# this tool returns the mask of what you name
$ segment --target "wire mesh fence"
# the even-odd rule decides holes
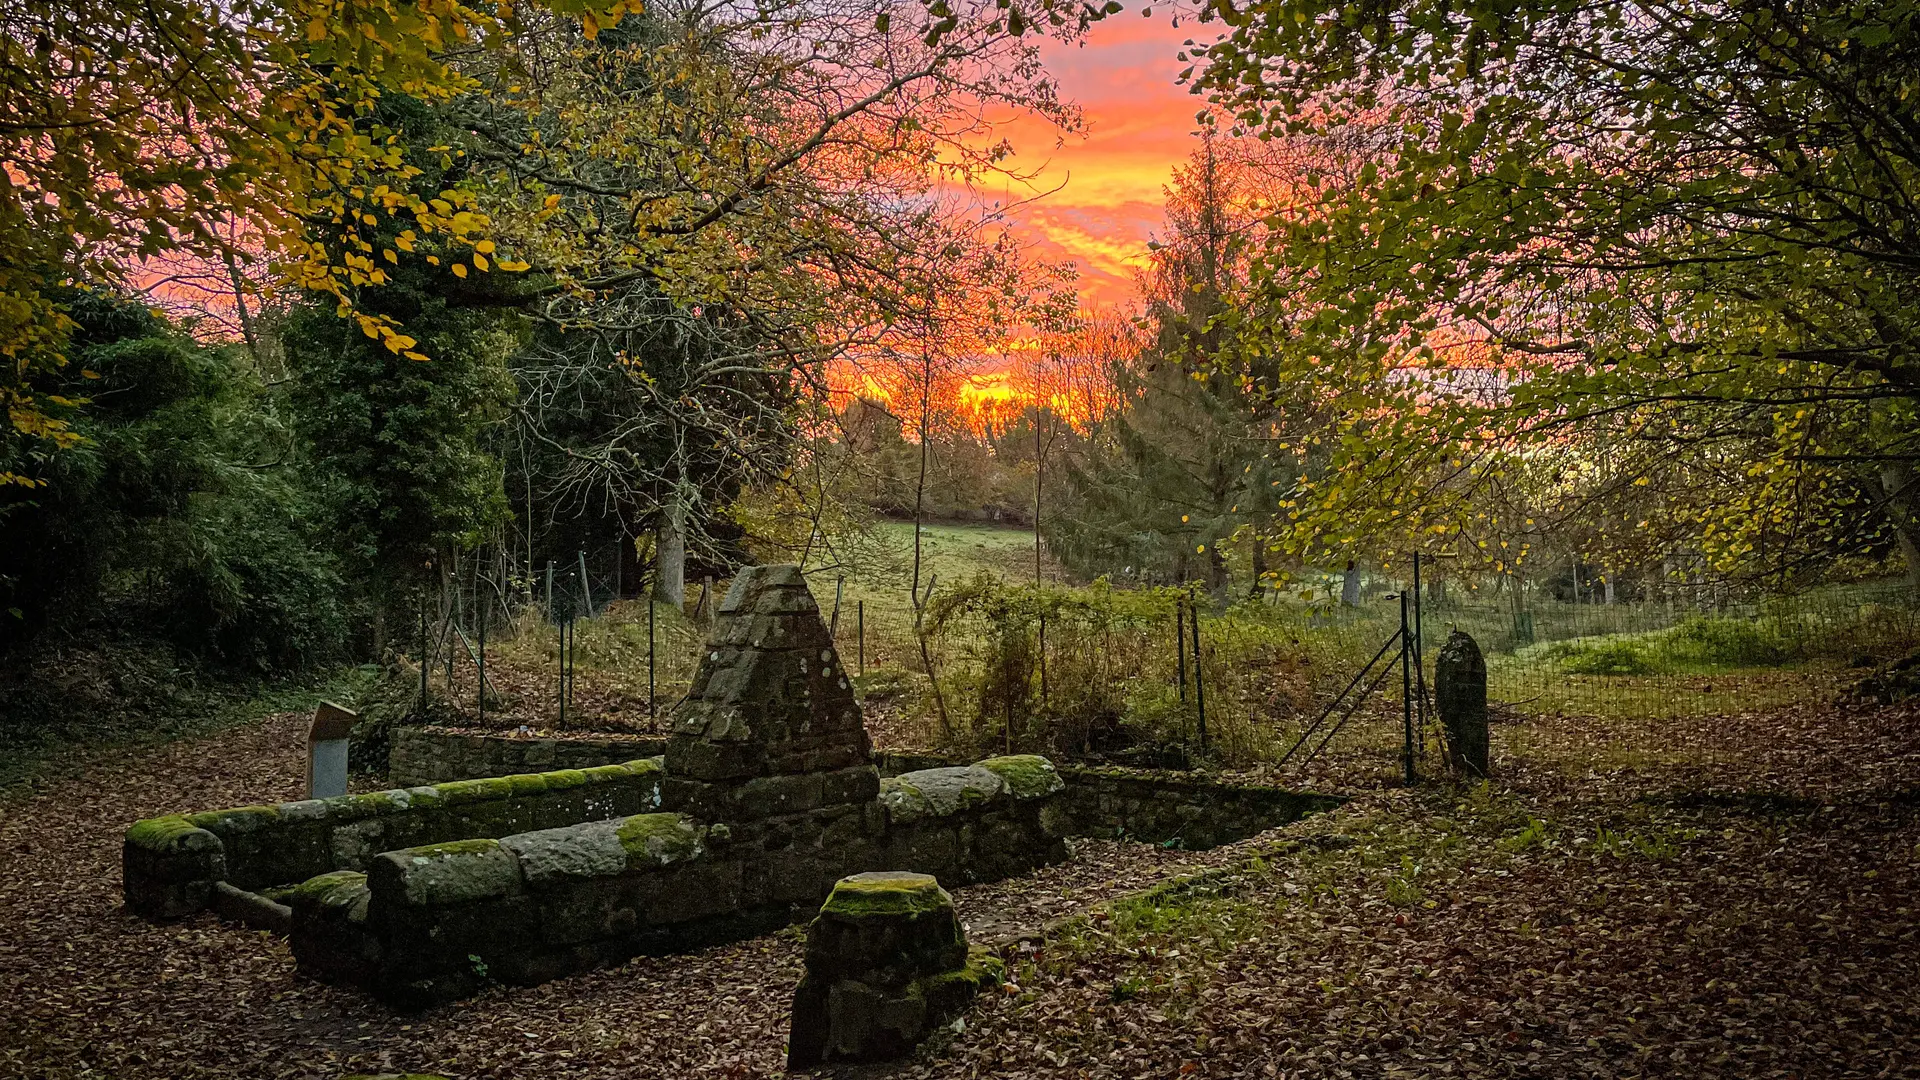
[[[1411,582],[1376,576],[1344,598],[1337,582],[1318,601],[1269,593],[1256,600],[1210,596],[1196,588],[1018,585],[986,576],[938,585],[929,599],[876,613],[835,575],[812,582],[842,651],[863,676],[873,656],[879,677],[860,681],[890,738],[918,748],[970,753],[1029,751],[1174,768],[1206,763],[1296,782],[1392,783],[1401,777],[1405,717],[1415,714],[1417,752],[1436,744],[1430,712],[1404,700],[1432,682],[1431,657],[1454,629],[1470,633],[1486,656],[1495,718],[1510,724],[1562,717],[1567,732],[1590,722],[1682,721],[1750,714],[1827,699],[1870,667],[1920,647],[1920,595],[1904,580],[1853,582],[1786,595],[1746,595],[1705,583],[1620,591],[1524,585],[1510,578],[1476,588],[1457,579],[1415,590]],[[578,557],[501,589],[484,571],[427,603],[421,631],[432,689],[460,724],[657,732],[693,679],[722,580],[694,583],[682,608],[622,598]],[[1427,660],[1404,678],[1394,672],[1402,595],[1409,599],[1411,642]],[[1344,690],[1338,715],[1323,716]],[[1382,661],[1356,682],[1371,656]]]

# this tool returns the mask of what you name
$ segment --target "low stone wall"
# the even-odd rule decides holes
[[[1201,849],[1237,841],[1339,805],[1341,798],[1270,787],[1226,783],[1124,769],[1067,766],[1059,770],[1066,786],[1056,810],[1072,820],[1064,827],[1069,835],[1127,839]]]
[[[529,985],[644,954],[682,951],[766,932],[810,912],[844,875],[886,869],[942,874],[959,881],[989,880],[1067,857],[1051,806],[1063,789],[1045,759],[1019,757],[911,774],[892,780],[879,797],[708,824],[678,813],[646,814],[490,839],[445,843],[379,854],[364,872],[330,872],[280,894],[293,913],[293,952],[302,971],[323,980],[359,986],[400,1007],[415,1008],[472,994],[489,981]]]
[[[1056,769],[1065,789],[1048,811],[1061,819],[1051,824],[1063,835],[1169,843],[1194,851],[1233,842],[1339,805],[1341,798],[1266,786],[1230,783],[1182,774],[1117,767],[1065,766]],[[883,777],[896,777],[945,761],[926,753],[875,753],[875,762]]]
[[[331,871],[361,869],[379,852],[439,842],[490,837],[628,815],[660,808],[662,768],[657,758],[591,768],[462,781],[326,799],[161,817],[138,822],[128,829],[123,848],[123,890],[129,909],[156,919],[182,916],[210,905],[218,881],[249,892],[303,881]]]
[[[1034,755],[994,758],[971,766],[946,767],[909,772],[882,781],[879,802],[888,817],[886,869],[929,873],[944,883],[959,884],[996,880],[1067,860],[1069,853],[1065,839],[1073,823],[1057,804],[1064,798],[1065,784],[1049,760]]]
[[[533,738],[516,737],[503,734],[477,734],[415,727],[394,729],[388,759],[388,779],[396,788],[554,770],[587,769],[661,755],[667,744],[666,736],[569,735]]]

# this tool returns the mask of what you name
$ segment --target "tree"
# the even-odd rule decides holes
[[[288,438],[265,391],[230,349],[206,349],[126,295],[97,290],[48,290],[73,321],[68,341],[95,405],[75,417],[72,430],[84,439],[74,450],[30,463],[29,484],[8,487],[0,500],[0,652],[15,651],[53,629],[73,635],[105,613],[117,629],[169,641],[190,653],[252,671],[291,671],[323,663],[343,651],[344,621],[338,565],[307,529],[315,506],[288,461]],[[49,396],[77,394],[82,375],[70,370],[36,373],[30,389]]]
[[[1234,354],[1236,303],[1244,288],[1246,253],[1260,226],[1251,175],[1225,156],[1209,127],[1202,146],[1176,174],[1167,198],[1167,236],[1155,242],[1149,269],[1141,283],[1151,339],[1111,368],[1120,404],[1096,441],[1106,452],[1068,465],[1068,505],[1048,527],[1055,552],[1082,572],[1132,571],[1165,581],[1205,580],[1212,590],[1225,587],[1229,574],[1223,544],[1243,530],[1254,530],[1277,509],[1272,483],[1283,467],[1270,456],[1272,429],[1281,416],[1278,399],[1269,397],[1259,362]],[[1251,567],[1256,591],[1265,568],[1258,556]]]
[[[1920,160],[1908,94],[1920,68],[1914,4],[1636,2],[1611,6],[1399,0],[1354,6],[1258,2],[1211,8],[1231,33],[1204,53],[1199,80],[1244,128],[1274,142],[1367,148],[1349,182],[1307,155],[1257,264],[1244,337],[1247,350],[1280,358],[1282,382],[1311,390],[1341,422],[1325,480],[1302,489],[1294,551],[1359,533],[1479,550],[1500,537],[1483,529],[1479,493],[1540,455],[1561,456],[1580,470],[1579,510],[1641,529],[1703,554],[1722,574],[1789,579],[1846,555],[1910,546],[1917,426]]]
[[[488,225],[463,187],[424,192],[395,132],[365,118],[390,91],[440,102],[474,85],[450,63],[452,56],[499,47],[521,32],[528,8],[470,7],[456,0],[240,0],[215,4],[194,0],[31,0],[0,15],[0,277],[0,351],[13,367],[0,385],[11,423],[0,482],[26,482],[18,464],[29,454],[76,445],[70,426],[74,399],[33,394],[32,375],[64,367],[73,320],[50,287],[83,280],[126,285],[146,258],[180,252],[212,261],[265,258],[287,284],[328,293],[350,314],[347,290],[380,285],[416,236],[440,236],[478,253]],[[399,354],[417,344],[384,315],[357,314],[358,327]],[[619,19],[626,5],[558,0],[551,7],[594,26]],[[375,247],[362,232],[406,222],[401,245]]]
[[[470,302],[440,256],[466,250],[421,240],[421,260],[396,265],[379,286],[350,287],[346,298],[356,312],[406,325],[433,358],[425,362],[408,357],[337,314],[334,295],[311,290],[281,329],[292,378],[291,413],[336,546],[369,607],[376,655],[384,651],[386,616],[406,591],[449,567],[455,552],[473,545],[506,518],[502,463],[492,444],[493,432],[504,420],[513,391],[505,360],[520,348],[527,334],[523,318]],[[419,161],[415,180],[430,192],[458,182],[459,163],[443,164],[440,155],[423,149],[444,130],[442,112],[428,103],[396,94],[385,97],[366,122],[397,133]],[[384,235],[362,225],[361,232],[379,243],[392,243],[401,230],[390,222]]]

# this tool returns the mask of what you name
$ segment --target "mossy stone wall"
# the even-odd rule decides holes
[[[331,871],[364,869],[377,853],[427,844],[493,837],[651,811],[660,806],[662,767],[657,758],[616,765],[455,782],[324,799],[169,816],[138,822],[128,830],[123,849],[125,899],[134,912],[156,918],[178,917],[206,906],[215,880],[249,891],[300,882]]]
[[[293,912],[293,952],[303,971],[320,979],[358,986],[409,1009],[465,996],[492,982],[537,983],[642,954],[683,951],[771,930],[812,912],[842,877],[869,871],[902,870],[936,874],[954,883],[992,880],[1065,858],[1068,852],[1048,810],[1062,790],[1045,760],[1029,758],[906,775],[891,781],[891,795],[727,822],[706,821],[678,812],[653,813],[505,836],[385,852],[372,858],[364,876],[333,873],[280,895]]]
[[[1227,783],[1182,775],[1113,768],[1064,767],[1059,770],[1065,785],[1056,810],[1070,820],[1060,825],[1070,835],[1117,839],[1121,838],[1200,850],[1239,840],[1337,806],[1341,798],[1272,787]]]

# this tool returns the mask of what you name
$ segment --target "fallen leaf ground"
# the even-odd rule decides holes
[[[975,935],[1011,939],[1055,919],[1036,945],[1012,946],[1015,986],[974,1008],[962,1033],[894,1072],[926,1077],[1920,1076],[1920,994],[1913,985],[1920,872],[1920,712],[1898,708],[1809,707],[1760,715],[1677,721],[1519,720],[1496,729],[1498,781],[1473,789],[1367,790],[1342,810],[1225,850],[1180,854],[1142,845],[1086,844],[1076,862],[1029,878],[956,893]],[[213,737],[94,756],[75,775],[0,805],[0,1076],[49,1078],[238,1077],[332,1078],[351,1071],[434,1071],[458,1078],[770,1076],[782,1066],[787,1000],[799,975],[798,936],[790,932],[689,956],[647,960],[533,989],[506,989],[419,1016],[395,1016],[360,996],[297,979],[284,943],[200,917],[156,928],[119,910],[118,841],[127,822],[158,812],[295,797],[301,719],[285,714]],[[1146,897],[1111,898],[1163,881]]]

